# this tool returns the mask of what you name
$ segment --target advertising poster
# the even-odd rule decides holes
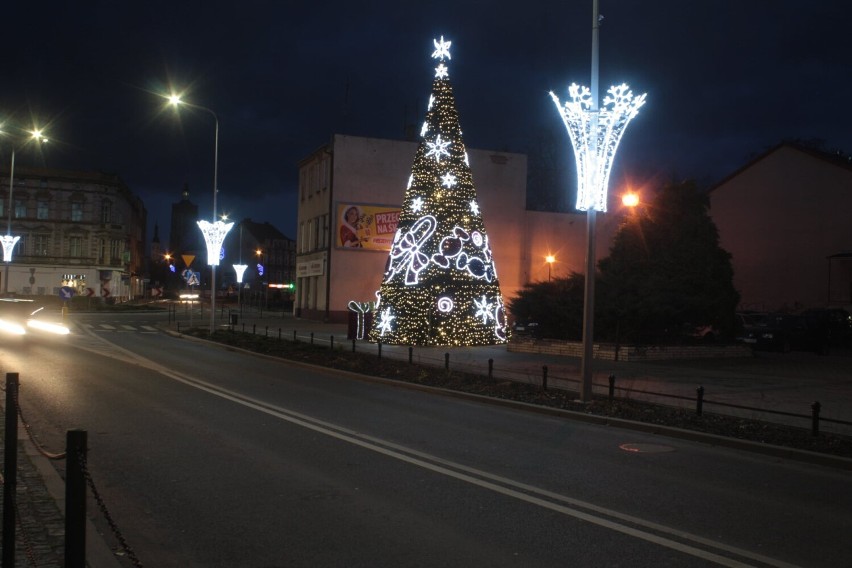
[[[337,203],[337,223],[335,237],[337,247],[367,250],[389,251],[392,245],[401,211],[399,207],[345,203]]]

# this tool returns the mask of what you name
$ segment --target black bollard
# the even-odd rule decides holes
[[[86,458],[87,432],[83,430],[68,430],[66,438],[66,484],[65,499],[66,503],[65,526],[65,568],[86,568],[86,484],[84,466]]]
[[[334,350],[334,335],[330,336],[330,350]]]
[[[5,432],[3,502],[3,518],[2,541],[3,546],[2,561],[2,566],[15,567],[15,538],[16,522],[15,511],[17,476],[17,452],[18,416],[16,402],[19,382],[18,373],[6,373],[6,381]]]
[[[448,371],[449,371],[449,363],[450,355],[449,353],[445,353],[445,370]]]
[[[609,390],[608,397],[610,402],[614,401],[615,381],[615,376],[614,374],[610,374],[608,378],[609,384]]]
[[[310,332],[310,344],[313,345],[314,343],[314,332]]]
[[[380,341],[378,343],[377,341],[378,357],[380,360],[382,356],[382,345]]]
[[[493,358],[489,358],[488,363],[488,377],[489,381],[493,380],[493,362],[494,364]]]
[[[542,389],[546,391],[548,388],[548,368],[545,364],[542,368]]]
[[[352,352],[355,353],[356,349],[356,340],[354,339],[352,339]]]
[[[413,348],[414,347],[410,346],[408,348],[408,360],[409,364],[412,364],[413,362]]]
[[[698,416],[701,416],[703,412],[703,402],[704,394],[705,390],[703,386],[699,386],[697,389],[696,412]]]

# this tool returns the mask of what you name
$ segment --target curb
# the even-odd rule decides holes
[[[186,335],[170,329],[163,329],[167,333],[175,337],[212,345],[225,350],[240,352],[269,360],[281,361],[313,370],[329,372],[357,380],[430,393],[541,414],[588,423],[613,427],[697,442],[755,453],[767,456],[838,469],[852,471],[852,459],[838,456],[733,438],[678,428],[543,406],[506,399],[495,398],[476,394],[367,375],[284,358],[252,351],[209,340]]]

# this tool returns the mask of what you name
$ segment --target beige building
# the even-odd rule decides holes
[[[297,276],[294,312],[298,317],[343,322],[349,317],[349,301],[372,302],[380,286],[392,239],[418,143],[414,142],[334,135],[330,143],[318,149],[299,164],[299,199],[296,268]],[[584,271],[586,240],[585,215],[525,211],[527,158],[521,154],[481,150],[468,150],[470,165],[503,296],[509,300],[527,283]],[[598,215],[597,257],[606,255],[614,231],[620,221],[620,210],[615,208],[612,213]],[[370,219],[370,234],[360,234],[361,247],[346,247],[346,236],[365,230],[350,228],[345,215],[353,209],[364,219]],[[556,262],[549,266],[545,259],[550,254]]]
[[[852,307],[852,164],[849,159],[785,143],[773,148],[738,170],[710,191],[711,215],[719,231],[721,246],[732,254],[735,287],[741,293],[741,309],[770,310],[784,309],[795,310],[816,307]]]
[[[120,301],[144,294],[143,280],[146,221],[147,213],[140,199],[134,195],[118,176],[97,172],[83,172],[36,168],[16,167],[11,202],[7,191],[0,193],[0,220],[5,235],[11,214],[11,235],[22,237],[14,249],[12,262],[2,268],[3,291],[18,296],[43,295],[59,295],[61,287],[71,287],[77,295],[87,295]],[[9,180],[9,169],[0,172],[0,179]]]

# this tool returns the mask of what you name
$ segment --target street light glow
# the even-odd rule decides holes
[[[631,192],[622,195],[622,205],[629,207],[634,207],[638,206],[639,202],[639,198],[638,194]]]

